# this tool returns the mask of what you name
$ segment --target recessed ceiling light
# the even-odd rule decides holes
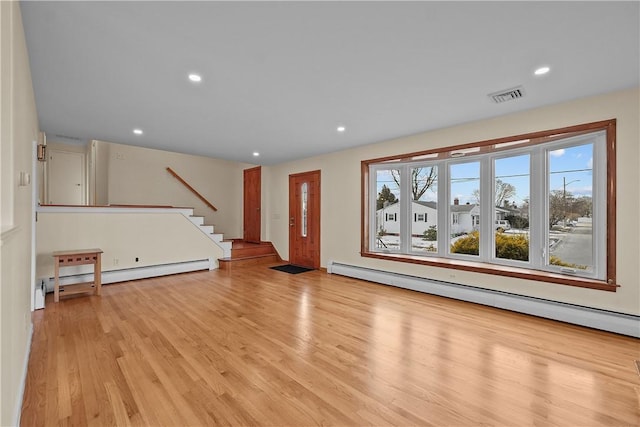
[[[256,157],[257,157],[261,154],[258,152],[253,152],[253,156]]]
[[[134,128],[133,133],[137,135],[142,135],[143,133],[144,132],[140,129],[135,129]]]
[[[199,75],[194,73],[190,73],[188,77],[190,81],[195,82],[200,82],[202,79],[203,78]]]
[[[535,70],[534,73],[536,75],[543,75],[549,72],[550,70],[551,69],[547,66],[543,66]]]
[[[340,132],[345,132],[346,128],[345,126],[341,125],[337,127],[337,131]]]

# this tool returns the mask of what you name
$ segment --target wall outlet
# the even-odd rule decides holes
[[[114,258],[113,261],[113,265],[116,266],[119,264],[119,260],[118,258]]]

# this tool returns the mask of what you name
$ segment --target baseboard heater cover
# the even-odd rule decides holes
[[[215,269],[213,259],[198,260],[134,268],[106,271],[102,272],[101,281],[103,285],[108,284],[140,279],[204,270],[210,270]],[[91,281],[93,280],[93,273],[79,274],[60,277],[60,281],[61,285],[80,283]],[[54,284],[54,277],[49,277],[46,286],[47,292],[53,292]]]
[[[329,261],[327,267],[327,273],[336,274],[382,284],[484,305],[522,313],[630,336],[640,338],[640,316],[632,315],[531,297],[459,284],[356,266]]]

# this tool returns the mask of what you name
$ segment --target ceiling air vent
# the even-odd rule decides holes
[[[524,97],[524,91],[522,85],[514,88],[501,91],[493,93],[488,95],[495,103],[500,103],[513,100]]]
[[[63,135],[59,134],[55,134],[55,138],[56,137],[64,139],[77,141],[81,141],[81,138],[72,136]]]

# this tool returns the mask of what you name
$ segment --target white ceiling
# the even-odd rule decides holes
[[[50,140],[102,140],[265,165],[283,162],[369,143],[639,85],[640,65],[639,2],[278,2],[27,2],[21,3],[40,126]],[[487,94],[520,85],[524,88],[525,97],[500,104],[493,103]],[[190,72],[200,72],[204,81],[195,85],[186,78]],[[544,77],[533,76],[533,71],[543,64],[552,68]],[[144,129],[142,137],[132,134],[134,127]],[[347,127],[346,133],[335,132],[339,123]]]

